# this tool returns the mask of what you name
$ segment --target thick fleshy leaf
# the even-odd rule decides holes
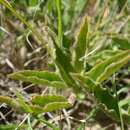
[[[36,84],[40,84],[54,87],[59,88],[66,87],[66,86],[59,76],[54,72],[40,71],[28,70],[24,70],[26,71],[21,71],[14,73],[10,74],[9,77],[10,78],[18,80],[21,80],[26,82],[30,82]]]
[[[33,104],[41,106],[44,106],[49,103],[56,102],[63,102],[67,101],[63,96],[53,95],[46,95],[42,96],[39,95],[35,96],[34,96],[31,101]]]
[[[80,29],[76,38],[76,41],[73,54],[72,61],[73,65],[77,72],[79,72],[83,71],[84,67],[84,61],[81,61],[80,58],[84,56],[86,51],[87,45],[87,40],[88,26],[88,21],[86,16],[83,20],[82,24],[81,25]]]
[[[101,82],[100,83],[108,78],[110,78],[108,77],[117,71],[127,63],[130,59],[130,50],[126,50],[128,51],[123,51],[116,55],[111,57],[111,58],[108,59],[92,68],[89,72],[86,73],[86,76],[90,77],[91,79],[97,82]]]

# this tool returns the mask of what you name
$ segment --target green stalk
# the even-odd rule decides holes
[[[4,5],[7,9],[9,9],[14,15],[15,16],[27,26],[38,39],[41,43],[45,43],[44,39],[42,38],[43,36],[33,27],[32,26],[32,25],[28,23],[25,19],[26,18],[22,18],[24,17],[20,15],[11,5],[7,0],[0,0],[0,4]]]
[[[117,90],[115,82],[115,74],[113,77],[113,81],[112,81],[114,88],[114,92],[116,96],[116,98],[118,105],[119,112],[121,125],[121,130],[125,130],[124,127],[124,123],[123,118],[121,113],[121,109],[119,103],[118,104],[119,101],[117,93]]]
[[[119,111],[121,124],[121,130],[125,130],[124,127],[124,123],[123,118],[121,113],[121,109],[119,105],[119,104],[118,102]]]
[[[62,40],[63,36],[62,27],[62,22],[61,9],[61,0],[56,0],[56,3],[58,15],[58,35],[59,45],[57,46],[62,47]]]
[[[30,119],[31,117],[30,116],[32,115],[29,115],[27,120],[29,128],[27,129],[30,130],[34,130],[32,128]]]

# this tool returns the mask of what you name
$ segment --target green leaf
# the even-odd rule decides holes
[[[74,49],[72,61],[73,65],[77,72],[81,72],[84,68],[84,61],[80,61],[80,58],[84,56],[86,51],[87,45],[87,41],[88,27],[88,23],[87,18],[86,16],[83,20],[83,21],[81,25],[80,29],[76,38],[76,41]]]
[[[69,87],[73,88],[76,92],[80,90],[79,86],[76,83],[70,74],[70,72],[74,72],[75,71],[71,63],[70,64],[70,60],[68,56],[64,53],[64,49],[62,47],[62,49],[58,47],[56,43],[58,42],[57,37],[54,32],[53,32],[50,30],[48,30],[54,41],[51,45],[51,43],[49,43],[48,48],[48,50],[58,70],[60,75],[63,80],[67,85]]]
[[[130,43],[128,39],[126,38],[113,37],[112,39],[114,43],[114,46],[115,44],[118,48],[119,46],[119,49],[130,49]]]
[[[44,112],[50,112],[62,109],[67,108],[73,107],[72,106],[70,103],[66,102],[52,102],[54,103],[50,103],[46,105],[45,106],[43,109]]]
[[[36,6],[38,4],[38,0],[26,0],[26,2],[28,5],[29,6]]]
[[[38,95],[36,96],[34,96],[31,101],[33,105],[30,106],[34,114],[37,114],[45,112],[49,112],[65,108],[68,108],[72,106],[68,101],[67,103],[67,101],[63,96],[57,95],[46,95],[42,96]]]
[[[31,101],[33,104],[41,106],[44,106],[49,103],[56,102],[62,102],[67,101],[63,96],[53,95],[43,95],[45,96],[36,95],[38,96],[34,96]]]
[[[18,127],[16,126],[18,125],[11,124],[7,124],[9,125],[0,125],[0,130],[13,130]]]
[[[14,130],[19,126],[17,124],[9,124],[5,125],[0,125],[0,130]],[[25,125],[23,125],[21,126],[20,127],[18,130],[22,130],[28,127]]]
[[[7,96],[0,96],[0,103],[5,103],[10,106],[16,109],[20,108],[19,107],[18,102],[14,99]]]
[[[67,102],[52,102],[54,103],[49,103],[43,107],[42,107],[38,105],[30,105],[31,108],[33,112],[33,114],[38,114],[46,112],[50,112],[63,109],[65,108],[69,108],[73,106],[69,103]]]
[[[86,76],[90,77],[91,79],[97,82],[101,82],[105,80],[111,75],[117,71],[122,67],[129,61],[130,57],[130,50],[126,50],[128,51],[123,51],[116,55],[111,57],[111,58],[108,59],[92,68],[89,72],[86,73]]]
[[[108,90],[105,88],[103,88],[99,86],[98,86],[95,88],[94,95],[99,104],[100,108],[104,111],[105,111],[105,113],[109,116],[110,116],[116,120],[118,121],[120,120],[120,116],[119,111],[118,102],[116,98],[117,97],[112,96],[109,91],[110,90]]]
[[[32,111],[28,104],[24,102],[26,101],[25,100],[23,96],[18,92],[16,92],[16,96],[18,97],[18,101],[19,105],[24,112],[28,113],[32,113]]]
[[[124,99],[119,102],[119,106],[122,107],[126,105],[127,105],[128,108],[130,105],[130,99]]]
[[[4,96],[0,96],[0,103],[5,103],[9,105],[15,109],[16,110],[22,112],[28,113],[39,114],[41,113],[54,111],[65,108],[68,108],[72,106],[63,96],[51,95],[40,96],[40,95],[33,97],[31,101],[29,101],[33,103],[31,104],[27,104],[25,101],[25,100],[21,94],[17,92],[16,94],[18,98],[17,101],[9,97]],[[33,104],[35,105],[32,105]]]
[[[119,114],[118,103],[115,97],[110,94],[108,90],[104,88],[99,86],[99,84],[98,84],[89,77],[87,77],[83,75],[78,74],[74,74],[72,75],[76,78],[75,79],[79,81],[80,84],[81,82],[82,87],[84,87],[87,91],[92,92],[94,93],[95,99],[102,110],[105,111],[106,114],[112,117],[116,120],[119,120],[120,119],[119,116],[120,118]]]
[[[91,79],[90,77],[82,75],[78,73],[71,73],[72,77],[77,81],[78,81],[82,88],[85,89],[87,90],[85,91],[93,92],[96,86],[96,82]]]
[[[105,80],[106,79],[115,72],[117,71],[122,67],[129,61],[130,57],[130,55],[128,56],[127,56],[121,60],[120,60],[115,63],[116,62],[113,63],[105,69],[103,73],[98,77],[97,82],[101,82]]]
[[[18,125],[19,124],[10,124],[2,125],[1,123],[0,128],[0,130],[15,130],[15,129],[19,130],[27,129],[28,126],[25,124],[21,124],[23,125],[19,126],[20,127],[17,129]]]
[[[130,124],[130,99],[128,98],[124,99],[123,99],[119,101],[119,106],[120,106],[123,119],[126,124]]]
[[[5,103],[13,108],[15,109],[13,110],[16,110],[18,112],[23,112],[23,111],[27,113],[30,112],[28,113],[32,113],[32,112],[28,104],[25,103],[24,99],[21,94],[17,93],[16,94],[18,98],[18,100],[16,100],[7,96],[0,96],[0,103]]]
[[[39,113],[44,113],[43,108],[37,105],[30,105],[31,110],[32,110],[34,115],[41,114]]]
[[[9,77],[10,78],[18,80],[21,80],[26,82],[30,82],[36,84],[40,84],[54,87],[58,88],[62,88],[66,87],[66,86],[59,76],[55,72],[39,71],[27,70],[25,71],[21,71],[8,75]]]
[[[93,55],[89,57],[88,58],[87,60],[89,64],[91,64],[93,66],[99,62],[100,60],[102,62],[103,61],[107,59],[108,59],[114,55],[119,54],[119,52],[123,51],[121,50],[113,50],[105,49],[107,50],[103,50],[99,52],[98,53]]]

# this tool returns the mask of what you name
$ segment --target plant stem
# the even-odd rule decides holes
[[[118,106],[120,118],[121,126],[121,130],[126,130],[124,129],[124,125],[123,118],[121,113],[121,109],[118,102],[120,100],[118,98],[116,85],[115,80],[115,74],[113,77],[113,81],[112,81],[114,88],[114,93],[115,93]]]
[[[121,113],[121,109],[118,102],[119,113],[120,115],[121,126],[121,130],[126,130],[124,129],[124,125],[123,118]]]
[[[30,118],[31,115],[29,115],[27,120],[28,122],[28,126],[29,126],[28,130],[33,130],[31,125]]]

